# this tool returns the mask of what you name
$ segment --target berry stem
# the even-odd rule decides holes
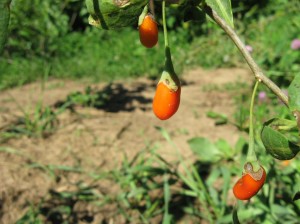
[[[165,70],[172,74],[173,72],[174,74],[174,69],[171,57],[171,51],[169,45],[168,33],[167,29],[166,20],[166,13],[165,0],[163,0],[162,3],[162,10],[163,28],[164,35],[165,53]]]
[[[168,48],[169,47],[169,43],[167,30],[166,21],[166,13],[165,0],[163,0],[162,3],[162,12],[163,26],[164,36],[164,40],[165,48]]]
[[[254,130],[254,126],[253,115],[254,115],[253,111],[255,98],[259,82],[260,81],[256,81],[253,91],[251,99],[250,108],[250,115],[249,138],[249,146],[246,160],[252,164],[253,170],[255,172],[256,172],[260,169],[260,165],[258,162],[258,160],[255,151],[255,147]]]
[[[179,80],[175,72],[174,67],[172,62],[171,51],[169,45],[168,33],[167,29],[166,20],[166,5],[165,0],[163,0],[162,3],[162,9],[163,29],[164,35],[165,55],[165,63],[164,72],[161,78],[161,81],[165,80],[169,80],[167,81],[170,82],[170,86],[168,83],[169,88],[176,91],[178,87],[180,84]]]
[[[154,3],[154,0],[149,0],[148,4],[149,6],[149,10],[155,19],[155,17]]]
[[[203,9],[207,14],[207,15],[215,21],[225,32],[231,39],[237,47],[241,53],[248,64],[254,75],[256,80],[260,81],[261,82],[267,87],[288,107],[289,107],[288,97],[284,94],[282,90],[264,74],[245,47],[245,46],[239,37],[236,33],[233,28],[232,28],[212,9],[208,6],[206,4],[203,8]]]

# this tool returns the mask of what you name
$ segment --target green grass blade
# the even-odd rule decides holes
[[[165,174],[164,179],[164,211],[163,222],[161,223],[166,224],[170,224],[172,220],[172,216],[169,213],[169,204],[171,196],[169,183],[168,184],[168,180]]]

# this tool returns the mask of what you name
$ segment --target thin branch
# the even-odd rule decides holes
[[[288,98],[278,86],[266,76],[264,74],[245,47],[244,43],[241,40],[234,30],[213,10],[209,7],[210,6],[204,5],[204,10],[207,14],[209,16],[221,27],[232,40],[239,50],[245,59],[253,73],[257,81],[261,82],[270,89],[273,93],[277,95],[280,100],[288,107]]]

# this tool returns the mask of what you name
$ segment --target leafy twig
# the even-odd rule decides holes
[[[234,30],[213,10],[208,6],[206,4],[203,8],[207,15],[213,19],[225,32],[232,40],[239,50],[245,59],[253,73],[257,81],[261,82],[270,89],[273,93],[277,95],[280,100],[288,107],[289,107],[288,102],[288,98],[278,86],[266,76],[264,74],[245,47],[244,43],[241,40]]]

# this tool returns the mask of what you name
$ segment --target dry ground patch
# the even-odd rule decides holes
[[[193,155],[187,143],[188,139],[197,136],[207,137],[213,141],[221,138],[225,139],[232,145],[236,142],[240,135],[239,131],[233,125],[216,126],[213,120],[206,117],[206,112],[215,111],[231,116],[235,111],[234,96],[250,89],[252,77],[248,70],[235,68],[236,69],[220,69],[212,71],[207,71],[200,69],[190,71],[182,76],[183,82],[181,104],[179,110],[170,120],[160,121],[153,114],[151,104],[155,89],[156,81],[143,78],[121,82],[93,84],[91,86],[100,90],[109,85],[112,95],[108,103],[100,109],[85,107],[76,107],[75,111],[66,110],[58,116],[58,128],[53,134],[43,138],[28,137],[24,136],[10,139],[1,143],[0,147],[5,150],[0,151],[0,223],[13,223],[25,213],[31,203],[38,203],[51,192],[72,191],[75,183],[82,182],[98,185],[99,191],[108,192],[118,191],[118,187],[112,185],[108,182],[93,182],[92,178],[82,173],[98,173],[119,167],[125,155],[130,159],[141,150],[150,147],[158,147],[157,152],[169,162],[176,161],[178,157],[173,146],[166,141],[156,127],[161,127],[168,131],[179,152],[188,160],[193,160]],[[44,105],[52,106],[65,99],[68,94],[75,91],[83,91],[88,84],[73,81],[51,80],[46,83],[43,91],[40,83],[33,83],[17,88],[4,91],[0,93],[0,131],[2,131],[19,117],[23,115],[22,110],[29,112],[34,110],[35,105],[40,101]],[[79,219],[92,220],[97,223],[104,220],[115,220],[110,215],[110,210],[99,210],[94,206],[82,203],[73,205]],[[48,165],[54,166],[77,167],[78,171],[67,172],[66,170],[52,174],[43,167]],[[246,83],[246,88],[238,88],[230,91],[227,90],[242,83]],[[113,206],[109,209],[113,210]]]

